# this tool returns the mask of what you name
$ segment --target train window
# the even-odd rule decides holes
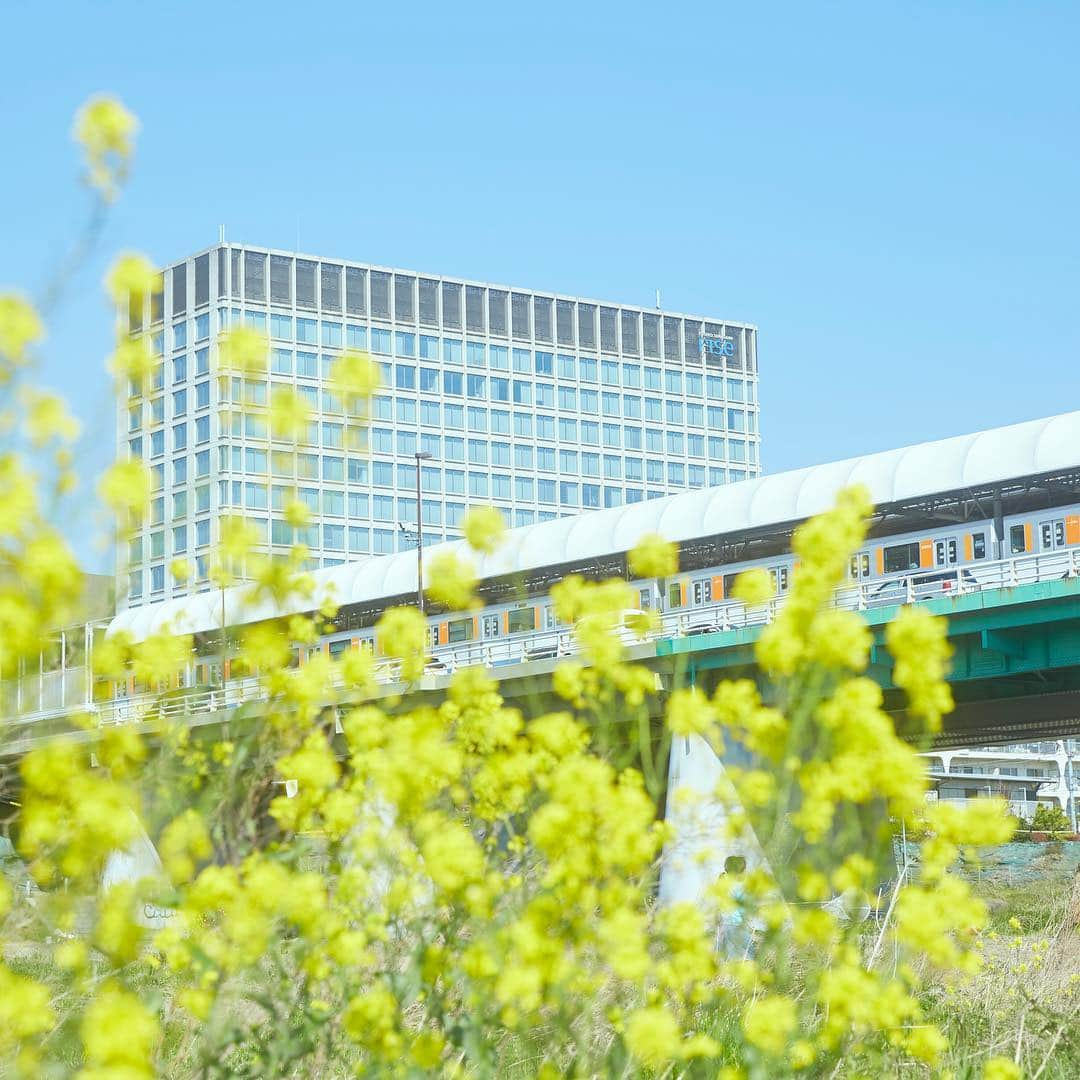
[[[549,605],[542,608],[543,616],[543,627],[546,631],[557,627],[557,620],[554,607]]]
[[[785,593],[788,589],[789,572],[787,567],[781,566],[779,567],[771,568],[769,572],[774,592],[778,595]]]
[[[329,655],[333,658],[338,658],[350,649],[351,643],[348,639],[340,639],[329,642]]]
[[[1010,528],[1010,554],[1016,554],[1026,552],[1025,530],[1023,525],[1015,525]]]
[[[651,606],[651,591],[647,588],[643,588],[639,590],[639,605],[642,610],[648,610]],[[545,612],[549,610],[551,609],[545,609]]]
[[[482,617],[481,625],[483,638],[488,639],[500,636],[501,630],[501,616],[498,614],[489,614]]]
[[[722,582],[723,593],[725,597],[731,597],[731,592],[739,575],[736,573],[731,573],[723,575]]]
[[[472,618],[463,618],[465,619],[452,620],[448,622],[448,643],[457,643],[469,641],[473,639],[474,625]]]
[[[536,626],[535,608],[527,607],[513,610],[509,612],[508,627],[510,633],[516,633],[535,630]]]
[[[439,645],[439,623],[431,623],[428,628],[428,645],[429,649],[436,649]]]
[[[359,641],[359,646],[360,650],[374,656],[375,648],[374,638],[361,638]]]
[[[986,541],[985,534],[980,532],[972,535],[972,557],[976,560],[984,559],[986,556]]]
[[[682,597],[680,585],[676,582],[668,586],[668,608],[680,608],[682,605]]]
[[[693,605],[698,606],[711,602],[712,596],[712,584],[711,579],[702,579],[693,582]]]
[[[884,559],[884,572],[889,573],[895,573],[919,568],[920,562],[920,546],[918,542],[887,546],[883,549]]]
[[[1050,521],[1045,521],[1040,523],[1041,550],[1045,551],[1052,550],[1065,546],[1065,524],[1063,518]]]
[[[938,539],[934,543],[934,548],[935,566],[939,566],[956,565],[958,554],[958,546],[955,538]]]
[[[860,580],[870,577],[870,554],[865,552],[860,552],[851,557],[849,565],[849,575],[854,580]]]

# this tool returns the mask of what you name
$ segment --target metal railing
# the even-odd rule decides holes
[[[844,610],[863,611],[1057,579],[1080,576],[1080,549],[1019,556],[956,568],[930,568],[842,586],[834,595],[833,605]],[[81,712],[94,715],[100,724],[123,724],[215,712],[266,697],[266,687],[259,678],[253,677],[228,682],[224,687],[149,693],[17,716],[18,722],[28,724]],[[572,629],[566,626],[519,632],[489,639],[441,645],[433,649],[425,673],[430,675],[451,674],[460,667],[479,666],[493,668],[569,656],[580,651]],[[663,612],[652,630],[641,636],[623,624],[616,631],[627,645],[755,627],[771,622],[785,598],[782,594],[761,605],[748,608],[739,601],[725,599]],[[395,660],[381,659],[376,663],[375,677],[382,683],[399,682],[400,666]]]

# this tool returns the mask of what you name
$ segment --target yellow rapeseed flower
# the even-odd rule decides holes
[[[632,1054],[647,1067],[658,1070],[680,1056],[681,1032],[678,1021],[666,1007],[658,1004],[637,1009],[628,1018],[626,1024],[625,1041]]]
[[[87,180],[107,201],[115,197],[117,187],[126,178],[133,149],[134,138],[138,129],[138,120],[117,99],[106,95],[98,95],[88,100],[76,113],[73,136],[83,149],[87,168]]]
[[[13,293],[0,293],[0,358],[13,365],[24,363],[28,347],[44,338],[44,328],[37,313],[29,301]],[[0,365],[0,379],[6,377],[7,367]]]
[[[782,994],[768,993],[756,998],[747,1006],[742,1019],[743,1032],[750,1043],[769,1054],[778,1057],[783,1054],[789,1038],[796,1028],[798,1018],[796,1003],[790,998]]]
[[[755,606],[763,604],[772,599],[774,592],[772,580],[767,570],[763,568],[753,568],[739,574],[733,584],[731,591],[731,597],[749,606]]]
[[[148,505],[150,497],[150,475],[145,465],[138,459],[115,463],[104,473],[99,483],[98,490],[103,501],[119,516],[126,517],[129,513],[141,518]]]
[[[640,538],[627,557],[631,574],[638,578],[664,578],[674,575],[678,570],[678,546],[653,532]]]
[[[126,305],[130,302],[138,305],[148,296],[162,289],[162,276],[149,258],[138,252],[127,252],[118,256],[113,262],[106,274],[105,287],[107,293],[116,306]]]
[[[347,416],[363,419],[370,415],[370,400],[380,387],[381,382],[378,364],[365,354],[347,351],[332,364],[329,376],[329,385],[333,393],[341,399]]]
[[[489,554],[495,551],[501,543],[506,527],[502,513],[495,507],[486,505],[472,507],[465,516],[462,527],[466,540],[475,551]]]
[[[475,590],[477,579],[475,570],[471,564],[451,551],[443,551],[431,558],[425,570],[425,592],[433,599],[453,611],[466,611],[476,604]]]
[[[269,344],[267,338],[249,326],[237,326],[222,334],[219,340],[219,350],[222,368],[240,374],[261,374],[266,372],[267,366]]]

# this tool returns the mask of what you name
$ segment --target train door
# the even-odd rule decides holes
[[[955,566],[958,561],[959,554],[958,541],[956,537],[936,538],[933,543],[934,565],[941,568]]]
[[[1060,549],[1066,547],[1066,530],[1064,518],[1057,518],[1039,522],[1040,551],[1046,552]]]
[[[557,620],[553,605],[547,605],[542,608],[542,621],[544,630],[554,630],[557,626]]]
[[[788,590],[789,584],[789,567],[781,565],[769,569],[769,572],[773,587],[774,592],[777,596],[785,594]]]
[[[493,614],[486,614],[481,617],[481,635],[484,640],[498,638],[501,634],[502,615],[498,613]]]
[[[849,564],[849,576],[853,582],[859,582],[871,578],[871,557],[869,551],[861,551],[851,556]]]
[[[712,599],[712,578],[704,578],[692,582],[692,602],[693,606],[701,606],[711,603]]]

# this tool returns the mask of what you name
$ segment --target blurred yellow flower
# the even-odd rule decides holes
[[[462,527],[466,540],[475,551],[490,554],[497,549],[506,530],[505,521],[501,512],[495,507],[488,505],[480,505],[470,509],[464,519]]]
[[[425,569],[425,592],[433,599],[453,611],[466,611],[477,601],[474,592],[477,582],[476,571],[469,562],[450,551],[443,551],[431,558]]]
[[[162,276],[151,261],[143,253],[127,252],[117,257],[108,270],[105,279],[105,288],[114,305],[121,306],[131,303],[141,304],[144,298],[155,292],[160,292],[162,287]]]
[[[268,357],[268,339],[253,328],[242,325],[223,333],[219,340],[219,351],[222,368],[240,374],[261,374],[266,372]]]
[[[773,597],[774,591],[772,580],[767,570],[763,568],[755,568],[740,573],[733,584],[731,591],[731,597],[750,606],[763,604]]]
[[[636,545],[629,553],[628,562],[631,574],[638,578],[666,578],[678,572],[678,546],[656,534],[647,534],[639,539]]]
[[[13,293],[0,293],[0,358],[12,364],[20,364],[24,362],[27,348],[44,337],[44,328],[36,311],[28,301]],[[0,378],[6,377],[6,368],[0,365]]]
[[[116,98],[105,95],[98,95],[88,100],[76,113],[73,135],[83,149],[88,170],[88,182],[100,191],[104,198],[110,200],[115,196],[117,185],[125,179],[133,149],[133,141],[138,129],[138,120]]]

